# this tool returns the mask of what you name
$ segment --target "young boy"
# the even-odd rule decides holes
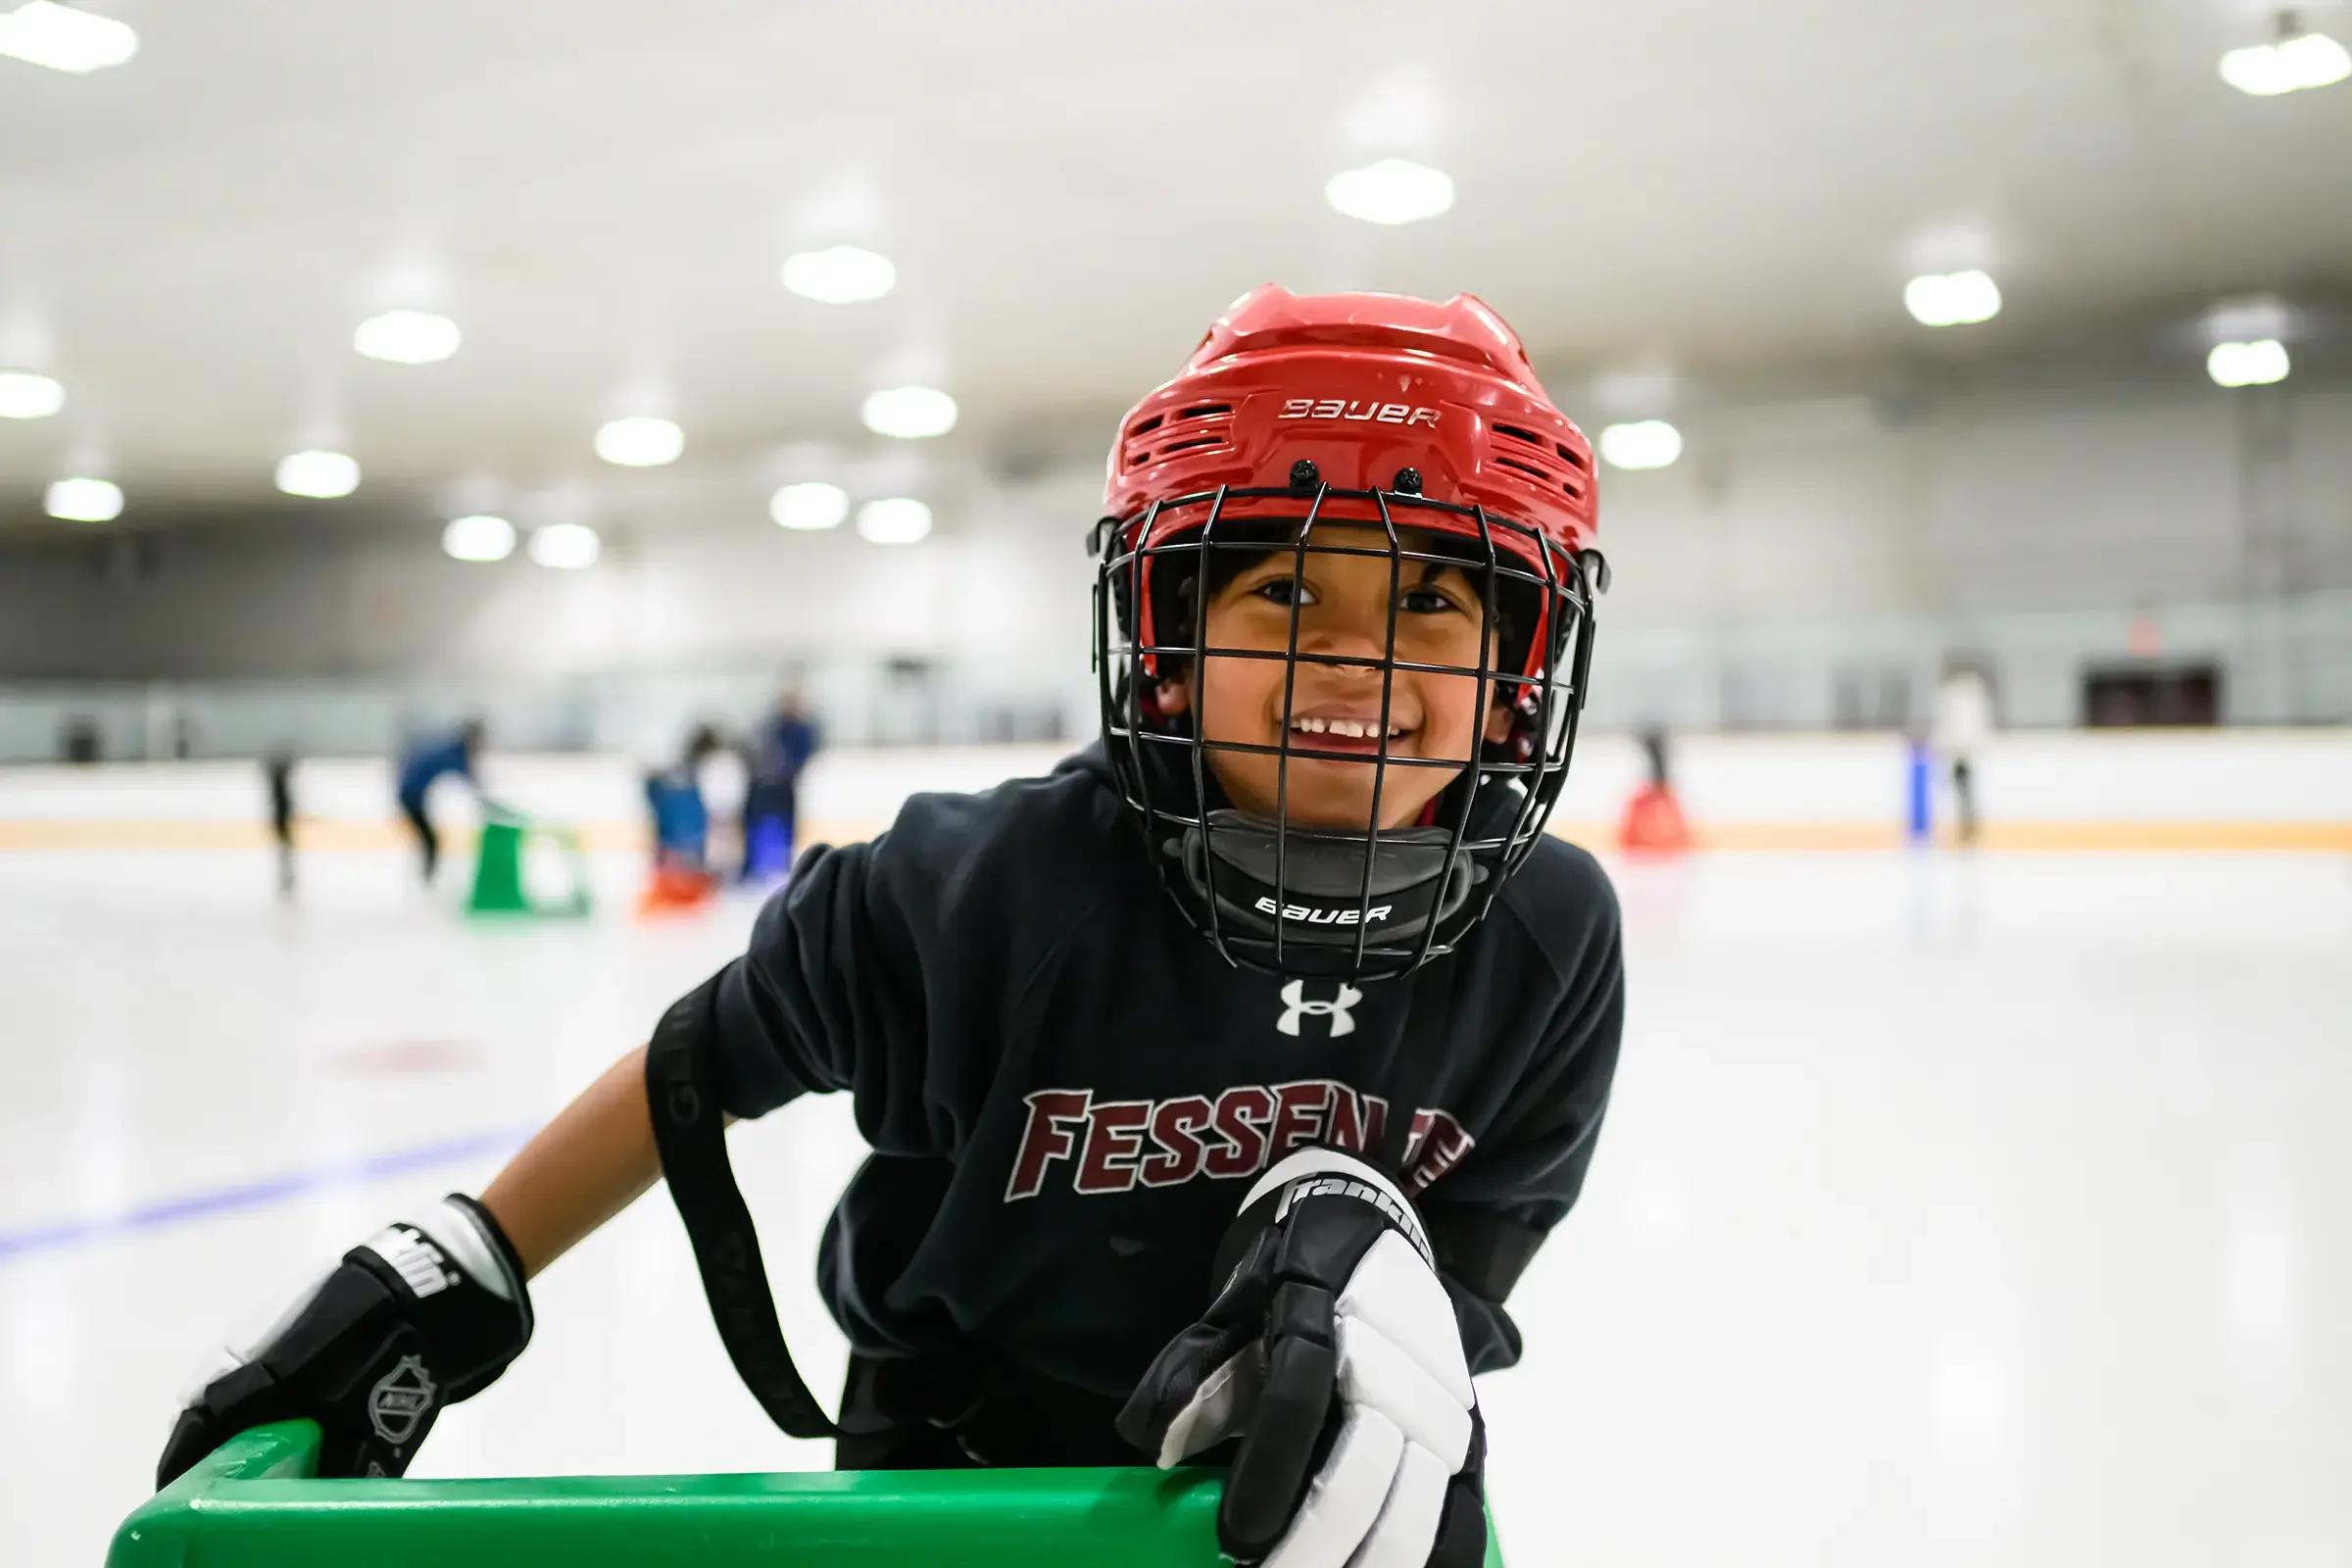
[[[244,1424],[300,1413],[320,1420],[337,1473],[398,1473],[438,1409],[493,1380],[529,1338],[528,1279],[671,1170],[693,1229],[680,1126],[719,1115],[676,1063],[700,1064],[726,1114],[754,1118],[806,1092],[848,1090],[872,1153],[838,1203],[818,1262],[820,1288],[853,1348],[837,1454],[843,1468],[1228,1461],[1219,1536],[1235,1558],[1303,1568],[1479,1561],[1484,1436],[1470,1376],[1518,1359],[1509,1288],[1582,1188],[1617,1055],[1623,994],[1615,902],[1591,858],[1541,831],[1571,752],[1598,574],[1589,448],[1544,397],[1514,336],[1478,301],[1293,295],[1269,286],[1236,303],[1183,370],[1130,414],[1112,452],[1096,613],[1105,739],[1053,773],[975,796],[916,796],[881,839],[811,855],[760,917],[748,953],[675,1006],[644,1051],[616,1063],[474,1199],[458,1196],[363,1246],[190,1403],[160,1467],[166,1481]],[[726,1281],[713,1305],[746,1379],[744,1296]]]

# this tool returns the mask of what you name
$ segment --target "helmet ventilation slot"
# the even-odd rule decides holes
[[[1123,454],[1123,466],[1130,469],[1164,461],[1181,453],[1207,448],[1230,448],[1233,406],[1227,403],[1194,405],[1171,413],[1156,414],[1135,422],[1127,431],[1127,442]],[[1157,430],[1162,436],[1185,436],[1155,448],[1143,439]]]

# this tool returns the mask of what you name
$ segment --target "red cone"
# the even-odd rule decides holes
[[[1680,806],[1669,785],[1654,783],[1644,785],[1629,799],[1618,828],[1619,848],[1632,854],[1676,855],[1690,849],[1690,831]]]

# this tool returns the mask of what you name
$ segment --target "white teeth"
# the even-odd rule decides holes
[[[1324,734],[1352,739],[1373,739],[1379,737],[1380,727],[1378,721],[1301,716],[1294,719],[1292,727],[1298,732],[1309,734]],[[1389,734],[1395,736],[1403,734],[1403,726],[1391,726]]]

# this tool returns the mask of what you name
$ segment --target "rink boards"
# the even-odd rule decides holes
[[[2026,850],[2352,852],[2352,728],[2298,730],[2036,732],[1998,736],[1974,761],[1985,848]],[[1674,780],[1700,849],[1804,851],[1888,849],[1905,841],[1909,764],[1905,739],[1889,733],[1688,736],[1674,744]],[[267,814],[259,766],[243,761],[0,768],[0,851],[245,850],[265,845]],[[971,790],[1052,769],[1065,746],[844,749],[821,754],[804,781],[802,841],[855,842],[882,830],[913,790]],[[646,840],[639,766],[623,756],[491,754],[483,772],[490,793],[535,817],[576,827],[592,850],[637,850]],[[321,759],[303,762],[295,780],[302,845],[317,851],[388,851],[406,846],[385,762],[370,759]],[[1639,748],[1625,735],[1595,734],[1581,743],[1554,818],[1554,830],[1581,842],[1604,842],[1642,772]],[[435,813],[463,830],[477,814],[462,786],[443,784]],[[1940,836],[1952,811],[1938,767],[1935,812]],[[722,785],[710,804],[722,819],[732,809]]]

